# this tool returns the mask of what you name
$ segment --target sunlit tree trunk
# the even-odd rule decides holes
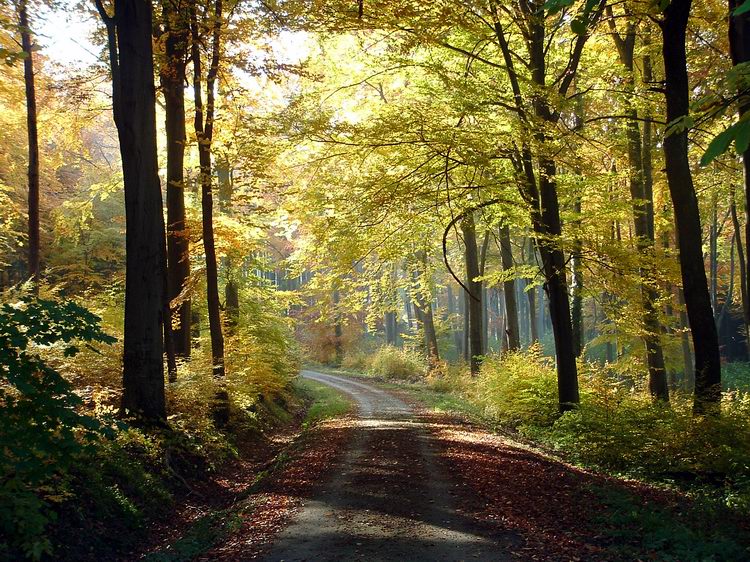
[[[206,265],[207,299],[212,356],[212,368],[214,380],[218,386],[215,397],[213,412],[215,422],[220,426],[225,425],[229,418],[229,400],[225,383],[224,340],[221,319],[218,282],[218,271],[213,222],[212,148],[215,106],[215,82],[218,74],[222,17],[222,0],[216,0],[212,17],[212,55],[206,79],[206,104],[204,109],[201,87],[203,81],[200,49],[201,39],[196,9],[192,4],[190,9],[192,44],[192,58],[194,73],[195,118],[194,123],[199,153],[203,241]]]
[[[40,217],[39,213],[40,195],[39,150],[38,140],[36,92],[34,72],[32,35],[28,17],[27,0],[19,0],[18,7],[19,26],[21,37],[21,44],[24,57],[23,65],[24,70],[25,95],[27,112],[28,164],[27,172],[28,184],[28,275],[31,282],[33,292],[37,295],[40,270]]]

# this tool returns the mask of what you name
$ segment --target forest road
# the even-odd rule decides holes
[[[436,445],[430,431],[409,405],[385,391],[352,379],[304,370],[302,376],[336,388],[351,397],[358,406],[358,419],[349,447],[327,481],[323,482],[290,525],[280,533],[270,551],[262,559],[269,562],[318,561],[401,561],[405,562],[466,561],[499,561],[511,559],[510,551],[515,538],[511,535],[494,536],[480,530],[476,521],[462,514],[456,507],[459,487],[437,461]]]

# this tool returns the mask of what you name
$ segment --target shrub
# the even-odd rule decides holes
[[[64,501],[69,494],[68,475],[71,467],[92,450],[94,444],[107,429],[97,419],[79,412],[78,408],[82,402],[70,383],[57,371],[45,363],[39,355],[40,349],[56,346],[61,347],[65,356],[73,356],[79,352],[76,342],[97,342],[112,343],[114,339],[101,332],[98,317],[74,303],[24,297],[18,302],[0,307],[0,458],[0,531],[2,535],[0,554],[21,551],[29,558],[38,559],[44,554],[51,554],[51,544],[45,533],[46,527],[56,517],[51,505]]]
[[[549,359],[541,356],[541,348],[534,346],[526,352],[519,352],[506,353],[501,356],[493,355],[487,356],[484,361],[473,391],[473,398],[483,409],[488,416],[501,423],[515,427],[524,426],[550,426],[557,417],[557,381],[554,368]]]
[[[352,350],[345,353],[341,363],[341,367],[346,370],[352,371],[365,372],[370,369],[372,354],[367,353],[360,350]]]
[[[480,406],[489,417],[559,450],[579,463],[604,469],[665,479],[726,485],[726,501],[737,507],[750,507],[750,405],[750,394],[739,391],[724,393],[721,417],[693,417],[691,396],[674,394],[668,406],[654,402],[647,393],[636,389],[629,382],[615,379],[600,365],[582,364],[580,370],[581,403],[578,408],[563,415],[558,414],[556,373],[549,359],[542,357],[538,346],[526,351],[486,357],[477,380],[463,383],[464,395]],[[455,379],[456,388],[463,388],[460,379]]]
[[[384,346],[377,350],[372,356],[370,363],[370,373],[392,379],[403,380],[417,380],[424,377],[427,371],[427,364],[425,358],[417,352],[406,348],[402,349],[391,346]]]

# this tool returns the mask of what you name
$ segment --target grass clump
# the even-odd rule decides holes
[[[309,379],[302,378],[298,378],[293,384],[298,393],[310,404],[303,423],[306,427],[322,420],[338,417],[344,415],[350,411],[352,407],[351,402],[344,397],[340,392],[329,386]]]

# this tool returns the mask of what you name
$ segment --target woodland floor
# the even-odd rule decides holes
[[[693,548],[690,523],[693,508],[684,496],[583,471],[474,425],[456,416],[430,413],[404,394],[386,391],[368,383],[341,376],[305,371],[302,376],[336,388],[356,402],[356,415],[325,422],[279,447],[270,474],[256,485],[259,466],[238,467],[223,477],[223,491],[218,494],[207,526],[216,529],[210,541],[200,536],[201,522],[175,526],[148,560],[193,560],[336,561],[589,560],[709,560]],[[674,534],[689,535],[686,548],[674,544]],[[204,505],[203,512],[211,513],[211,505]]]

